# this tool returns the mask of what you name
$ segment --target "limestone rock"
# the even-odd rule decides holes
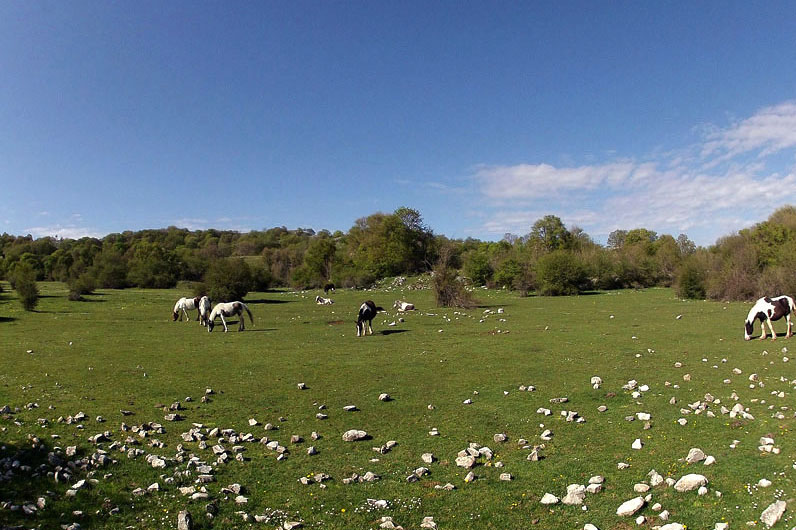
[[[645,500],[641,497],[636,497],[625,502],[616,510],[616,514],[620,516],[632,516],[645,505]]]
[[[351,429],[345,432],[342,436],[343,441],[351,442],[365,439],[368,435],[366,431],[362,430]]]
[[[778,500],[767,507],[761,514],[760,520],[770,528],[778,522],[786,510],[786,501]]]
[[[680,478],[674,485],[675,490],[679,492],[685,492],[693,490],[705,485],[708,483],[708,479],[704,476],[699,474],[687,474]]]
[[[545,493],[542,498],[541,497],[540,503],[544,505],[552,505],[556,504],[560,502],[560,499],[554,495],[549,493]]]
[[[188,511],[183,510],[179,512],[177,526],[178,530],[192,530],[193,524],[192,517]]]
[[[562,503],[568,505],[580,505],[585,498],[586,490],[585,486],[578,484],[572,484],[567,487],[567,492],[565,496],[562,500]]]
[[[697,463],[706,459],[706,455],[701,449],[697,448],[691,448],[685,461],[689,464]]]

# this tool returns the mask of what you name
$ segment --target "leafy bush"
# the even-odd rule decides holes
[[[441,249],[440,258],[434,269],[432,277],[432,287],[437,305],[441,307],[452,307],[471,308],[476,306],[476,302],[472,296],[466,289],[464,283],[458,279],[457,271],[448,266],[450,255],[445,249]]]
[[[12,277],[14,288],[17,292],[23,307],[26,311],[33,311],[38,304],[39,292],[36,282],[36,271],[28,263],[20,262],[14,269]]]
[[[204,283],[209,297],[215,302],[229,302],[243,299],[251,289],[252,283],[252,275],[248,264],[242,259],[219,259],[212,262],[206,274]]]
[[[578,294],[587,287],[587,277],[586,270],[578,257],[573,253],[561,250],[557,250],[541,257],[538,261],[536,267],[536,277],[540,294],[551,296]]]
[[[82,295],[91,294],[96,287],[96,280],[92,273],[82,273],[79,277],[66,282],[70,290],[68,297],[70,301],[82,301],[83,299]]]
[[[706,295],[705,272],[694,260],[689,260],[681,266],[677,275],[674,286],[678,297],[686,299],[704,299]]]

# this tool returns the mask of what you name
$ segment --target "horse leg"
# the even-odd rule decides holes
[[[244,331],[245,327],[244,322],[244,316],[242,312],[241,312],[239,316],[240,320],[239,325],[239,330],[237,331]]]
[[[777,335],[773,328],[773,324],[771,320],[769,319],[767,320],[769,328],[772,334],[772,340],[776,340],[777,339]]]
[[[373,334],[372,329],[372,322],[373,321],[369,320],[367,326],[368,324],[368,329],[369,335],[371,335]]]
[[[220,313],[219,316],[221,317],[222,323],[224,327],[225,332],[225,334],[228,330],[225,319],[223,313]]]
[[[787,327],[786,338],[790,338],[792,335],[792,325],[790,312],[786,317]]]

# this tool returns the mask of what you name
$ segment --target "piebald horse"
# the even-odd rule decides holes
[[[240,316],[238,331],[245,331],[243,313],[244,309],[248,314],[252,325],[254,324],[253,320],[253,316],[250,310],[243,302],[236,301],[234,302],[218,303],[213,309],[208,318],[207,323],[208,332],[212,332],[214,327],[214,322],[217,317],[221,318],[224,327],[224,331],[227,332],[228,330],[225,317]]]
[[[356,324],[357,330],[357,337],[364,336],[367,330],[371,336],[373,334],[371,324],[373,319],[379,311],[384,311],[384,308],[376,306],[373,301],[368,300],[361,305],[358,312],[358,316]]]
[[[776,297],[764,297],[759,299],[754,305],[749,312],[745,322],[745,332],[744,336],[745,340],[750,340],[753,330],[755,320],[760,320],[761,324],[761,340],[766,338],[766,322],[772,334],[772,340],[776,340],[778,334],[773,330],[772,321],[778,320],[784,316],[787,322],[786,338],[791,337],[792,333],[791,313],[796,309],[796,304],[794,304],[794,299],[788,296],[780,296]]]
[[[189,298],[183,297],[176,302],[173,311],[173,321],[181,320],[180,311],[184,314],[186,322],[191,320],[186,311],[191,310],[199,309],[200,297]],[[197,320],[200,320],[201,312],[197,313]]]
[[[202,296],[200,300],[198,305],[199,313],[199,318],[201,326],[206,326],[211,310],[211,302],[208,296]]]

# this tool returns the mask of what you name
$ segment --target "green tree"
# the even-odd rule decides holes
[[[33,311],[38,304],[39,296],[39,291],[36,282],[36,272],[30,264],[24,261],[20,261],[14,268],[13,273],[13,288],[16,290],[23,308],[27,311]]]
[[[587,277],[585,268],[577,256],[571,252],[561,250],[557,250],[540,258],[536,265],[536,277],[540,294],[551,296],[579,294],[587,286]]]
[[[250,290],[252,283],[252,275],[249,266],[242,258],[224,258],[213,261],[208,268],[204,283],[209,297],[215,302],[228,302],[242,300]]]
[[[571,235],[559,217],[552,215],[547,215],[535,222],[528,237],[530,243],[540,247],[546,252],[550,252],[567,247],[571,239]]]

